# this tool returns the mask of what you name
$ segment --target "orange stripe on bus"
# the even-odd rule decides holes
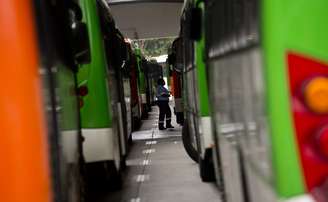
[[[38,68],[37,51],[35,33],[32,15],[32,1],[26,0],[2,0],[0,3],[0,58],[0,119],[0,201],[11,202],[46,202],[51,201],[48,155],[47,150],[47,135],[45,125],[45,121],[42,108],[41,87],[41,83]]]

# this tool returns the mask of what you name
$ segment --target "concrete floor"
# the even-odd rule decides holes
[[[220,201],[220,195],[215,183],[203,183],[199,176],[198,165],[191,160],[187,155],[183,147],[181,139],[181,127],[176,125],[174,130],[166,131],[158,131],[157,127],[158,111],[155,106],[150,114],[149,119],[144,121],[140,131],[133,133],[133,138],[134,142],[127,160],[127,168],[124,174],[124,181],[123,190],[118,192],[114,192],[98,195],[93,202],[209,202]]]

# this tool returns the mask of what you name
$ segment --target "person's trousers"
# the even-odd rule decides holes
[[[159,125],[164,125],[165,117],[166,119],[166,125],[171,125],[171,111],[169,105],[169,101],[158,101],[159,111],[160,111],[159,118]]]

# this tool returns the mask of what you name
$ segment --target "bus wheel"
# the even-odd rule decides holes
[[[127,159],[127,155],[123,155],[121,158],[120,163],[120,170],[122,170],[122,171],[126,169],[127,168],[126,159]]]
[[[114,161],[106,161],[105,164],[107,173],[106,174],[106,179],[108,187],[111,191],[116,191],[122,189],[123,183],[122,176],[121,172],[117,169]]]
[[[192,142],[192,138],[190,136],[189,127],[187,123],[189,122],[185,121],[183,126],[182,133],[182,141],[185,149],[187,153],[191,159],[198,163],[199,159],[199,155],[197,151]]]
[[[203,182],[215,182],[215,173],[213,159],[212,149],[210,148],[206,148],[205,151],[204,159],[200,158],[200,164],[199,162],[200,170],[200,175]]]
[[[86,164],[87,170],[87,179],[89,187],[88,189],[92,192],[97,191],[103,191],[105,192],[109,190],[114,191],[118,190],[122,188],[122,178],[121,174],[118,170],[115,165],[115,163],[112,159],[108,161],[96,162]]]

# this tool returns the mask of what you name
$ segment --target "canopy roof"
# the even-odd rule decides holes
[[[180,27],[179,23],[180,19],[181,10],[183,5],[183,1],[179,0],[107,0],[108,3],[116,23],[116,25],[125,36],[132,39],[137,39],[158,38],[167,37],[178,36]]]

